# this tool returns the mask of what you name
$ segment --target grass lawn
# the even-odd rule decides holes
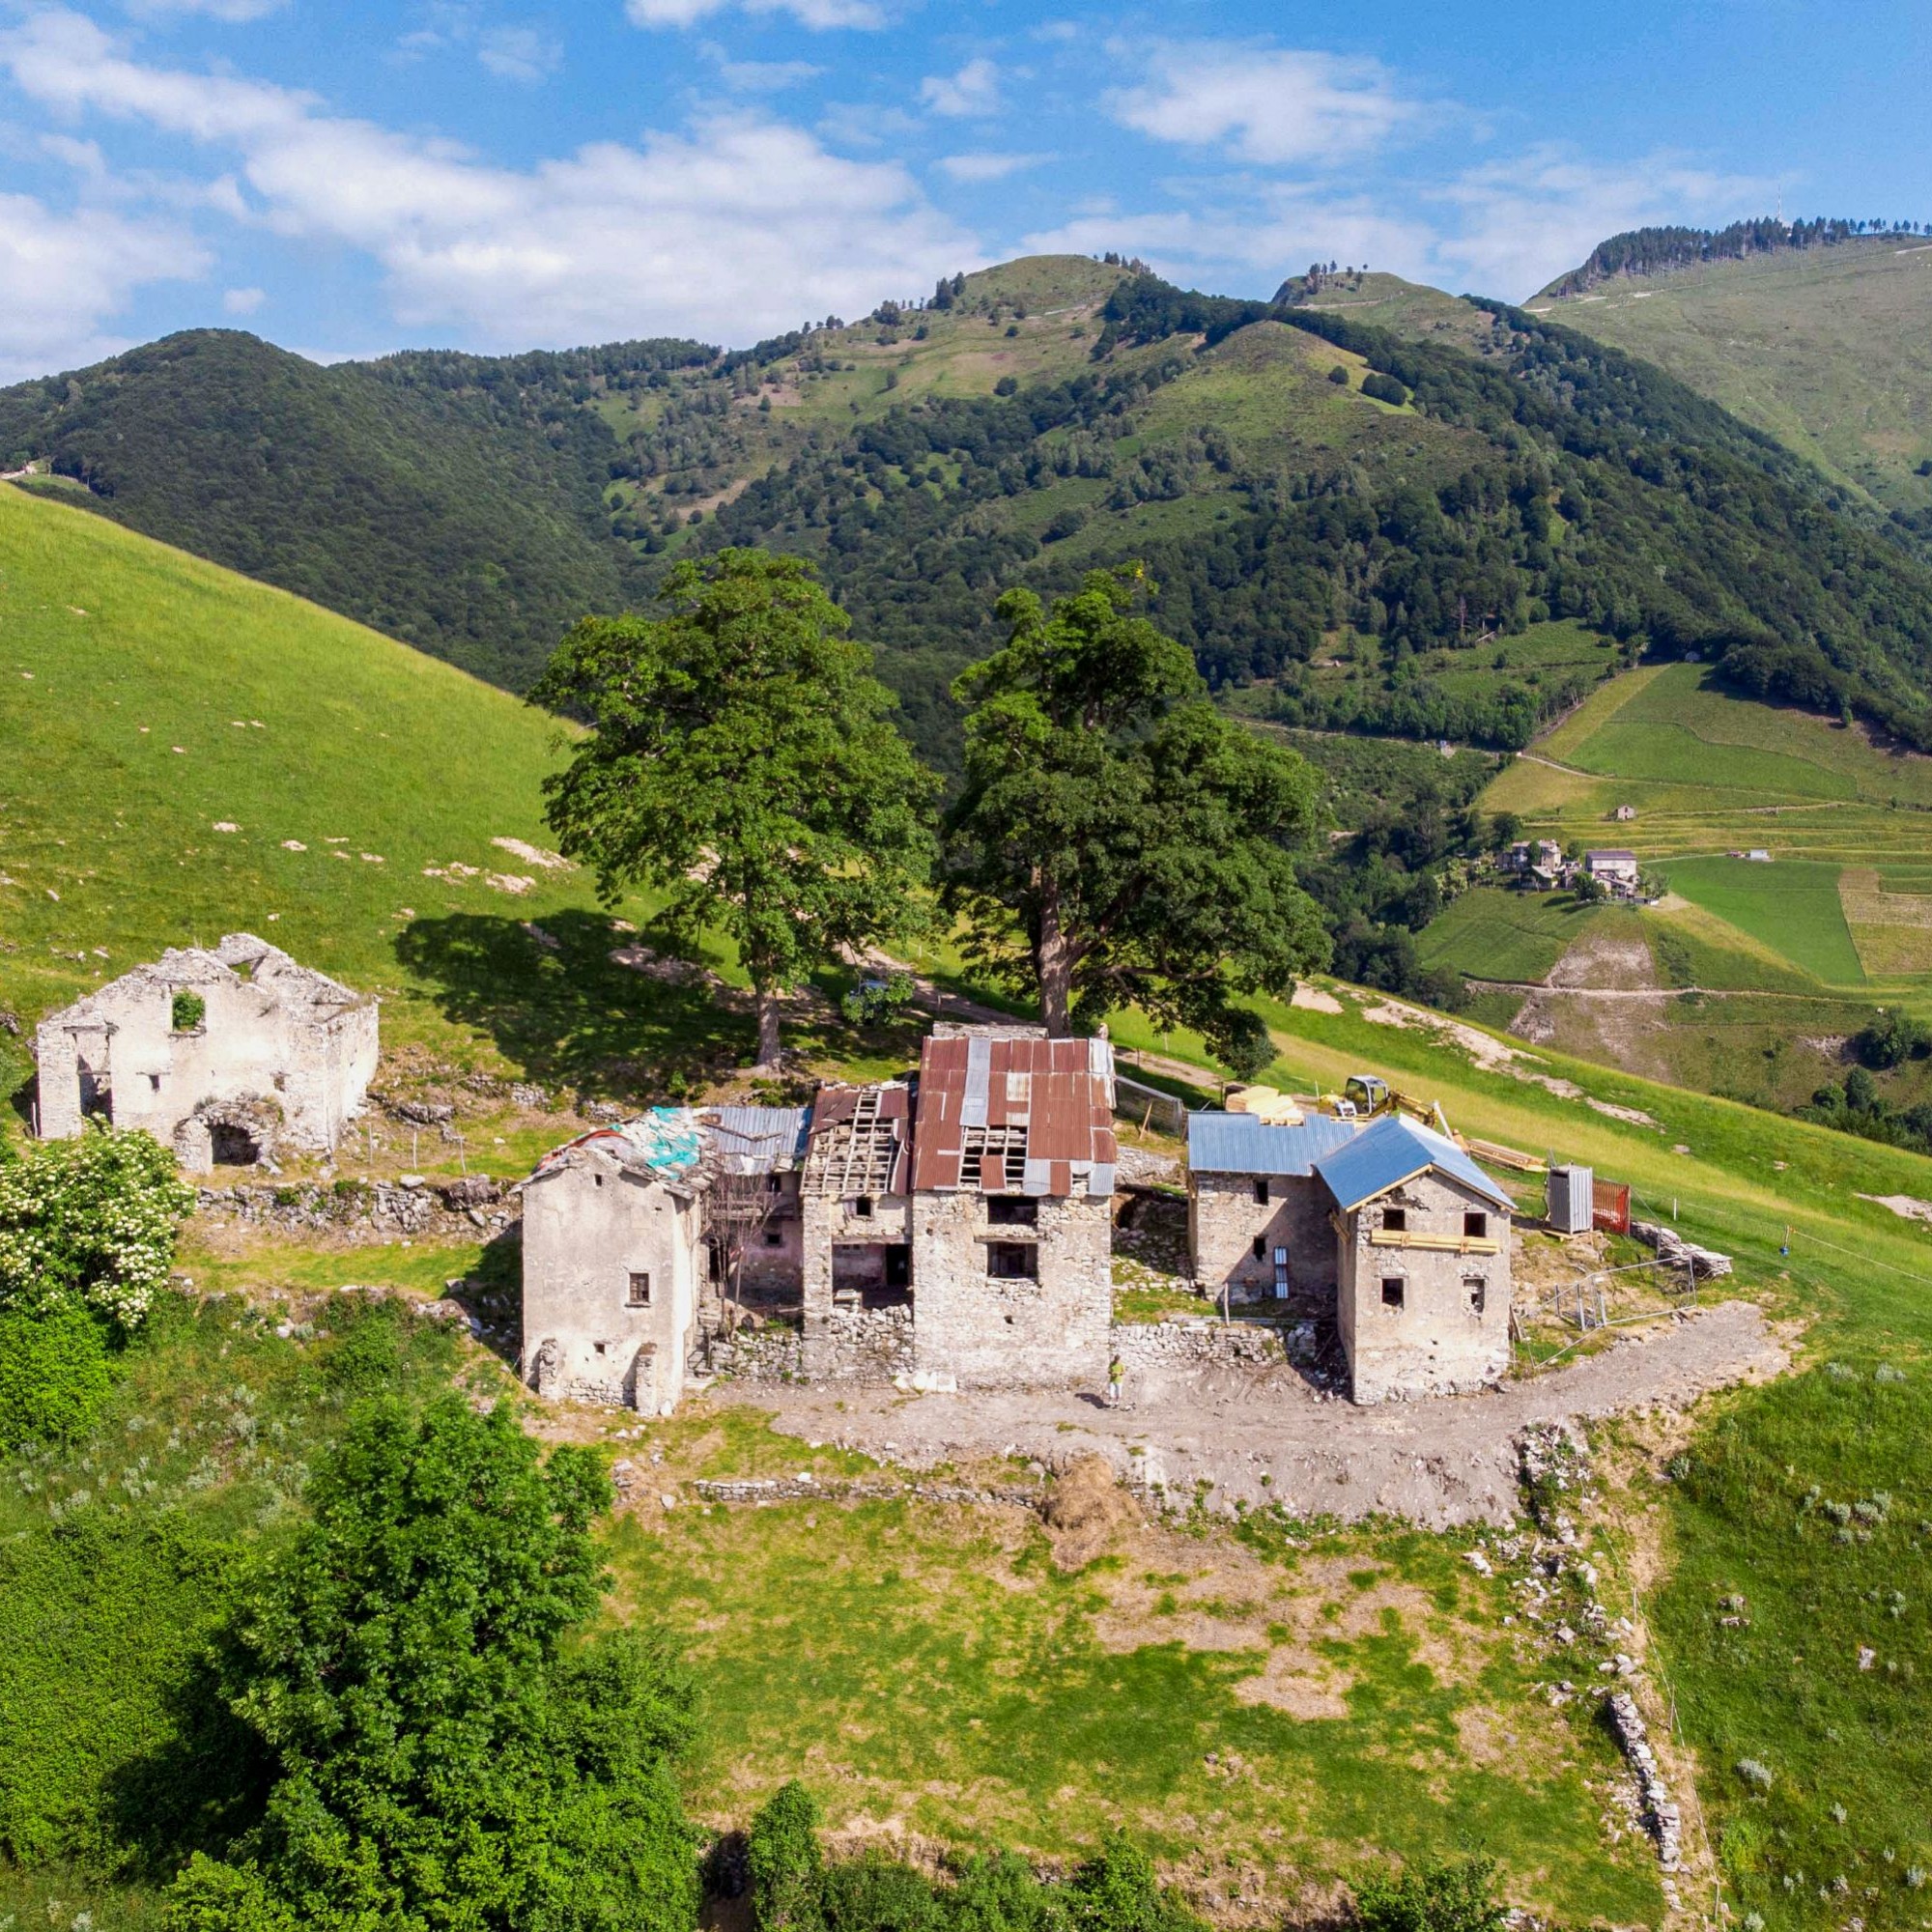
[[[1811,862],[1780,860],[1771,864],[1723,857],[1669,861],[1660,868],[1672,890],[1749,936],[1776,948],[1795,964],[1828,984],[1862,984],[1864,976],[1844,917],[1838,890],[1838,867]]]
[[[1447,1853],[1472,1841],[1508,1849],[1513,1892],[1570,1918],[1645,1919],[1657,1912],[1655,1874],[1640,1847],[1603,1845],[1587,1782],[1608,1769],[1601,1738],[1542,1707],[1503,1631],[1501,1583],[1473,1577],[1452,1540],[1394,1531],[1332,1537],[1283,1563],[1253,1552],[1227,1534],[1144,1527],[1075,1575],[1055,1569],[1044,1535],[1027,1514],[881,1502],[630,1516],[611,1538],[625,1610],[660,1617],[684,1635],[709,1688],[715,1749],[696,1799],[718,1822],[739,1820],[789,1775],[803,1775],[841,1827],[885,1824],[955,1844],[1000,1839],[1045,1858],[1084,1852],[1109,1825],[1125,1825],[1202,1889],[1243,1893],[1244,1918],[1342,1874],[1368,1846]]]
[[[1570,946],[1594,929],[1629,923],[1629,913],[1587,903],[1566,894],[1529,894],[1479,887],[1457,897],[1423,933],[1418,951],[1426,966],[1444,966],[1481,980],[1533,981],[1543,980]]]

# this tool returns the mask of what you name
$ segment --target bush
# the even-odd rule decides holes
[[[994,392],[996,396],[1010,397],[1017,393],[1019,384],[1015,377],[1009,375],[1001,378],[996,382]]]
[[[1347,386],[1349,381],[1349,372],[1345,365],[1337,364],[1328,371],[1327,380],[1332,384]]]
[[[67,1304],[35,1313],[22,1310],[0,1311],[0,1449],[10,1450],[29,1441],[71,1440],[87,1433],[114,1383],[102,1326],[86,1310]]]
[[[943,1932],[948,1919],[932,1886],[921,1872],[871,1851],[858,1859],[832,1866],[824,1875],[820,1889],[822,1919],[828,1932]]]
[[[1372,372],[1364,377],[1360,386],[1362,394],[1391,405],[1400,406],[1408,401],[1408,390],[1399,380],[1378,372]]]
[[[804,1785],[794,1778],[780,1789],[754,1816],[749,1833],[748,1853],[754,1922],[759,1932],[779,1932],[780,1928],[817,1928],[824,1923],[819,1902],[824,1861],[816,1833],[819,1812],[817,1804]]]
[[[680,1810],[674,1766],[692,1737],[691,1687],[654,1643],[628,1630],[581,1639],[604,1582],[589,1525],[611,1493],[591,1453],[565,1445],[545,1460],[506,1404],[482,1416],[452,1395],[418,1415],[395,1399],[363,1407],[311,1488],[312,1519],[247,1592],[214,1659],[220,1688],[267,1765],[269,1791],[221,1861],[202,1861],[182,1873],[169,1899],[172,1932],[242,1925],[263,1932],[299,1923],[304,1932],[431,1932],[432,1927],[543,1924],[566,1932],[689,1932],[699,1906],[695,1839]]]
[[[1069,1918],[1077,1932],[1202,1932],[1202,1923],[1174,1893],[1159,1885],[1149,1856],[1120,1833],[1109,1835],[1099,1855],[1077,1871],[1068,1888]]]
[[[1499,1932],[1507,1921],[1505,1909],[1495,1894],[1496,1863],[1488,1858],[1471,1857],[1453,1861],[1435,1859],[1396,1873],[1386,1866],[1372,1869],[1355,1883],[1352,1921],[1365,1932]]]
[[[1882,1011],[1851,1040],[1852,1048],[1864,1067],[1881,1070],[1891,1068],[1911,1058],[1923,1058],[1932,1052],[1932,1029],[1912,1016],[1895,1009]]]
[[[179,1179],[173,1155],[143,1131],[123,1132],[90,1125],[78,1138],[36,1143],[21,1155],[0,1158],[0,1308],[43,1309],[82,1305],[128,1328],[139,1323],[156,1290],[164,1284],[173,1261],[178,1225],[194,1207],[193,1191]]]
[[[910,973],[895,971],[883,976],[865,979],[848,992],[841,1003],[841,1010],[847,1022],[857,1027],[877,1028],[891,1024],[902,1015],[916,995],[916,984]]]
[[[171,1025],[174,1032],[190,1032],[202,1027],[206,1016],[206,1002],[200,994],[187,990],[179,990],[173,996],[171,1007]]]

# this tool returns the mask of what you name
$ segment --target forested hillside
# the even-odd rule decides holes
[[[1515,746],[1604,675],[1646,649],[1721,657],[1742,690],[1858,713],[1914,744],[1932,744],[1932,571],[1853,493],[1664,373],[1533,314],[1435,297],[1345,309],[1317,301],[1243,302],[1177,291],[1129,264],[1049,256],[1019,262],[729,355],[676,341],[497,359],[431,353],[322,370],[239,334],[182,336],[82,374],[0,394],[0,455],[34,458],[89,486],[96,508],[353,613],[517,689],[576,612],[643,596],[671,556],[730,542],[766,544],[812,556],[879,655],[923,751],[945,765],[956,755],[950,678],[989,644],[992,602],[1015,579],[1058,588],[1095,564],[1145,560],[1159,620],[1191,647],[1212,686],[1282,724]]]

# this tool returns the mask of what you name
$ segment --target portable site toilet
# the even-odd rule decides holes
[[[1552,1164],[1548,1170],[1547,1188],[1547,1220],[1553,1231],[1567,1235],[1585,1233],[1592,1229],[1594,1212],[1594,1171],[1587,1166]]]

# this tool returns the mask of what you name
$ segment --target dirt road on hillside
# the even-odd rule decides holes
[[[1276,1502],[1301,1513],[1352,1519],[1386,1511],[1433,1528],[1511,1520],[1519,1497],[1512,1439],[1526,1423],[1589,1419],[1656,1406],[1681,1408],[1717,1387],[1769,1378],[1789,1367],[1786,1350],[1754,1304],[1731,1300],[1688,1313],[1561,1370],[1477,1396],[1422,1400],[1364,1408],[1318,1393],[1288,1364],[1259,1370],[1187,1364],[1138,1373],[1127,1384],[1127,1407],[1107,1409],[1097,1394],[907,1394],[829,1386],[717,1387],[713,1398],[776,1412],[779,1431],[810,1441],[833,1442],[918,1469],[1009,1452],[1062,1468],[1076,1457],[1098,1452],[1124,1477],[1185,1495],[1206,1482],[1213,1510]]]

